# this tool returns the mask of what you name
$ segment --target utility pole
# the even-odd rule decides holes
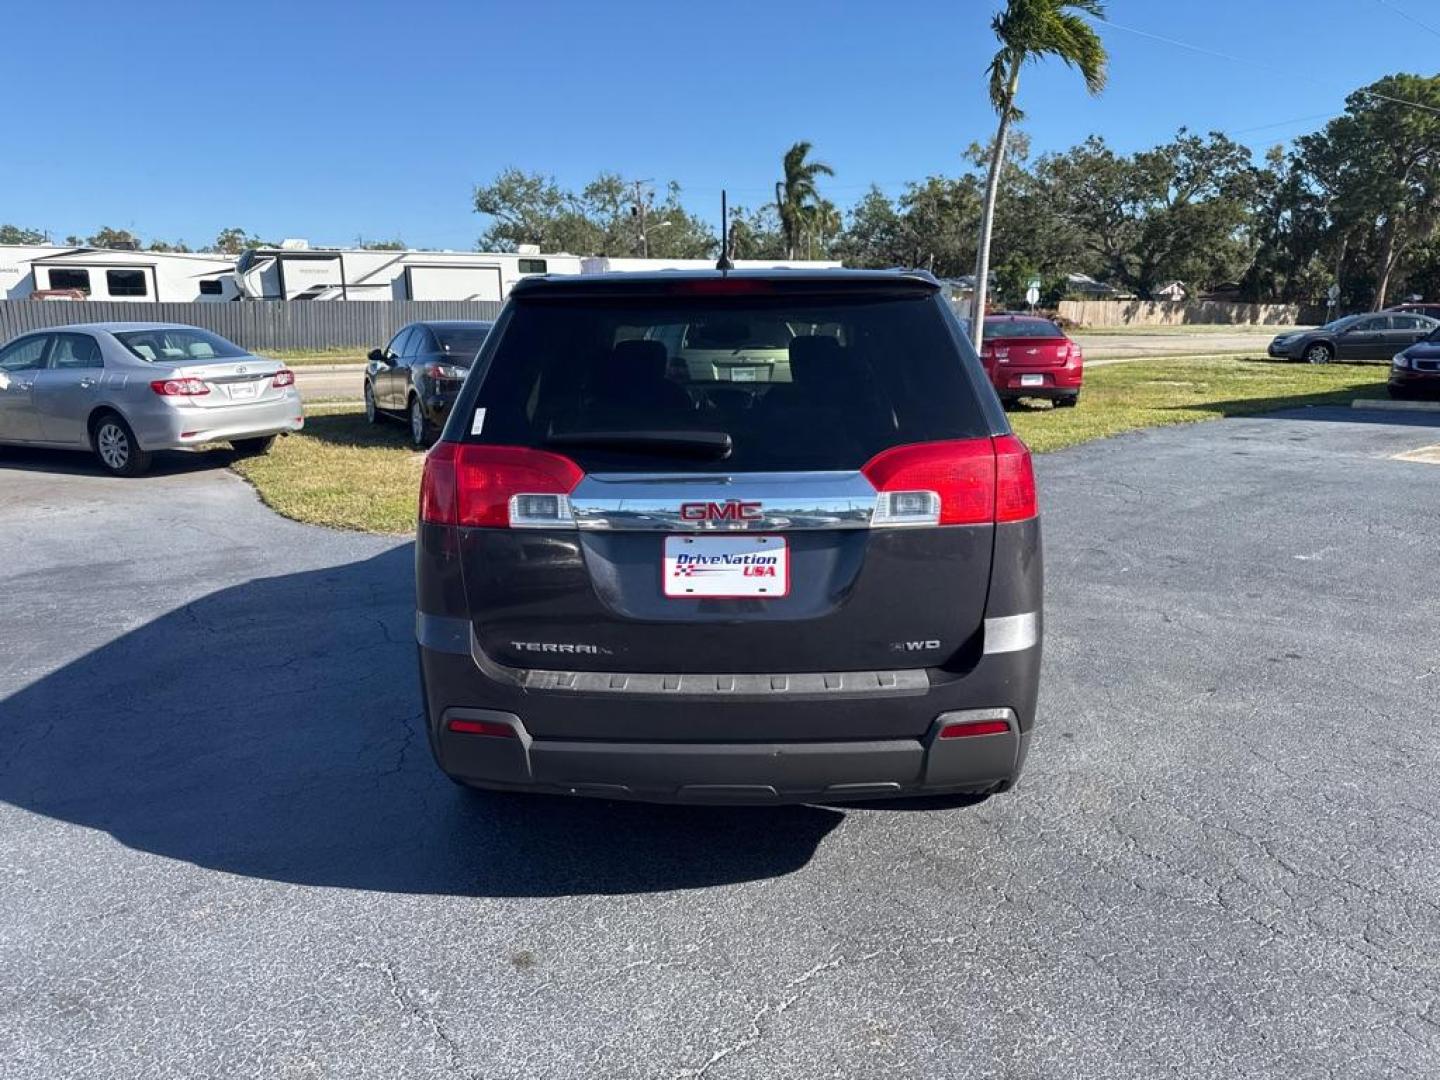
[[[632,217],[638,219],[642,258],[649,258],[648,238],[646,227],[647,206],[648,200],[652,195],[646,186],[650,181],[635,180],[634,185],[634,202],[631,209]]]

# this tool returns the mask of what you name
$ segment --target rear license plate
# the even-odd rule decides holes
[[[1020,381],[1021,387],[1032,386],[1039,386],[1044,385],[1044,376],[1040,374],[1022,374]]]
[[[761,369],[754,367],[737,367],[730,369],[730,381],[739,381],[750,382],[761,381]]]
[[[242,399],[252,399],[257,395],[258,384],[254,382],[241,383],[232,384],[228,387],[230,397],[237,400]]]
[[[715,598],[784,597],[789,591],[787,543],[783,537],[769,536],[733,535],[729,536],[667,536],[664,540],[662,575],[664,596],[679,598],[711,597]]]

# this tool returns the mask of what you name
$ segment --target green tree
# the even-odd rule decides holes
[[[248,250],[270,246],[258,236],[247,232],[243,228],[232,227],[221,230],[207,250],[229,255],[239,255]]]
[[[1001,45],[988,70],[990,100],[1000,119],[993,146],[982,212],[976,264],[976,283],[970,328],[977,351],[982,340],[992,232],[1009,126],[1023,116],[1017,105],[1020,72],[1026,63],[1052,56],[1079,70],[1090,93],[1098,94],[1105,86],[1107,53],[1097,33],[1083,15],[1102,16],[1104,11],[1102,0],[1008,0],[1005,10],[996,16],[991,25]]]
[[[408,250],[406,243],[400,238],[385,240],[366,240],[357,237],[357,245],[364,250],[391,251],[401,251]]]
[[[784,239],[787,259],[794,259],[800,247],[807,219],[811,217],[820,201],[817,183],[818,176],[834,176],[834,170],[824,162],[809,160],[812,144],[807,141],[800,141],[793,144],[785,154],[782,163],[782,179],[775,183],[775,202],[782,235]]]
[[[752,212],[740,207],[731,207],[730,212],[729,240],[731,257],[735,259],[778,260],[785,258],[785,244],[775,205],[768,203]]]
[[[902,219],[892,200],[877,186],[872,186],[851,211],[845,228],[835,241],[831,252],[848,266],[863,268],[885,268],[899,266],[904,260],[901,250]]]
[[[160,253],[189,253],[192,249],[181,240],[172,242],[161,240],[152,240],[147,247],[148,251]]]
[[[1343,250],[1352,237],[1364,244],[1373,284],[1372,308],[1377,311],[1385,305],[1391,284],[1409,251],[1430,242],[1440,225],[1440,76],[1390,75],[1348,96],[1345,114],[1329,122],[1323,131],[1298,139],[1300,163],[1326,200],[1341,252],[1336,263],[1343,262]]]
[[[24,228],[9,224],[0,224],[0,244],[7,245],[39,245],[47,242],[46,234],[42,231]]]
[[[100,229],[84,241],[86,246],[98,248],[123,249],[132,249],[139,248],[141,243],[139,237],[127,230],[121,229],[115,229],[107,226]]]
[[[494,219],[478,242],[481,250],[514,251],[520,244],[536,244],[544,251],[592,254],[600,241],[594,225],[587,219],[575,195],[560,188],[553,178],[539,173],[527,173],[513,167],[503,170],[490,184],[477,186],[474,191],[473,203],[475,211]]]

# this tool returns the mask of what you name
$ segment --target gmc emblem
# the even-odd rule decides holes
[[[689,502],[680,504],[680,518],[688,522],[711,521],[748,521],[757,520],[762,517],[762,504],[758,502],[744,502],[737,500],[728,500],[722,503],[712,502]]]

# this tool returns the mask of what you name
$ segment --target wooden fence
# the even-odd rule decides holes
[[[1068,300],[1060,302],[1058,309],[1061,316],[1087,328],[1127,326],[1212,325],[1257,326],[1295,326],[1305,321],[1302,316],[1314,314],[1295,304],[1250,304],[1215,301]]]

